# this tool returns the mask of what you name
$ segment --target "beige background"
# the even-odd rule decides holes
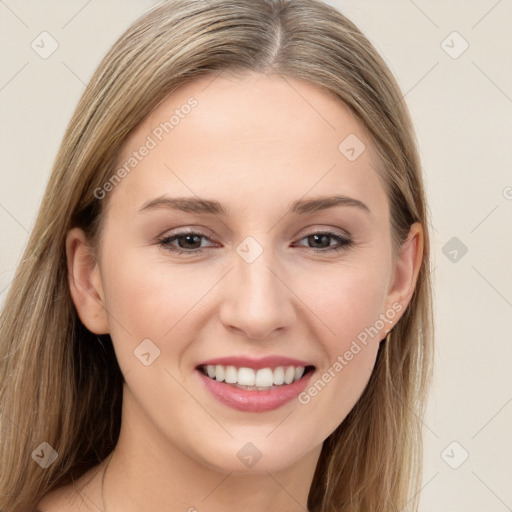
[[[424,480],[420,512],[502,512],[512,509],[512,341],[510,333],[512,325],[512,153],[510,137],[512,133],[512,0],[437,1],[433,0],[330,1],[357,24],[381,52],[398,79],[410,107],[420,143],[432,215],[437,339],[435,384],[426,421]],[[101,57],[127,26],[155,2],[148,0],[102,1],[98,0],[34,1],[0,0],[0,156],[0,300],[2,304],[32,226],[51,167],[67,123],[81,93]],[[58,49],[44,60],[30,46],[43,30],[58,42]],[[462,255],[462,243],[468,251]],[[459,55],[467,42],[468,49]],[[467,451],[469,457],[461,464]]]

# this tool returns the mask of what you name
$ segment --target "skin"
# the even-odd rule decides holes
[[[254,73],[239,78],[225,73],[214,80],[209,76],[184,85],[163,102],[128,138],[118,162],[121,166],[155,128],[193,95],[199,103],[103,200],[109,204],[100,246],[94,259],[81,229],[71,229],[66,239],[71,293],[82,322],[94,333],[110,333],[125,381],[121,434],[106,471],[103,504],[100,487],[106,461],[89,471],[75,485],[49,493],[39,504],[43,512],[63,511],[72,503],[76,510],[139,511],[306,511],[307,497],[323,442],[345,418],[363,392],[373,369],[379,344],[404,311],[414,290],[423,252],[422,225],[414,224],[396,261],[392,258],[388,200],[378,172],[379,164],[370,138],[344,105],[322,89],[306,81]],[[194,369],[201,360],[230,355],[260,356],[275,354],[305,359],[316,367],[312,383],[348,350],[359,334],[395,304],[402,309],[306,406],[294,400],[273,411],[261,413],[238,412],[218,402],[207,392]],[[206,198],[222,202],[229,210],[226,216],[180,212],[164,208],[138,213],[140,205],[163,194]],[[290,202],[336,193],[355,198],[368,205],[370,213],[352,206],[339,206],[303,215],[285,214]],[[177,254],[163,248],[157,239],[188,227],[203,234],[201,254]],[[352,163],[338,149],[339,143],[353,133],[366,145],[366,150]],[[162,351],[150,366],[144,366],[132,352],[147,337]],[[248,235],[254,238],[264,251],[253,263],[246,262],[235,250]],[[339,252],[314,252],[339,245],[336,237],[315,243],[307,237],[326,229],[353,241]],[[249,441],[263,454],[252,468],[245,467],[236,454]],[[181,249],[200,246],[181,238]],[[180,239],[170,244],[179,248]]]

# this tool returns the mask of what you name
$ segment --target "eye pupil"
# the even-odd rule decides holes
[[[183,248],[187,248],[190,249],[191,247],[186,247],[188,246],[183,247],[183,244],[180,242],[185,239],[186,240],[186,244],[191,244],[193,245],[199,243],[199,247],[200,246],[201,240],[201,235],[193,234],[188,234],[186,235],[181,236],[178,238],[179,242],[179,246]],[[197,247],[193,247],[192,248],[196,248]]]
[[[328,243],[324,244],[320,244],[322,248],[323,247],[329,247],[329,240],[331,236],[327,234],[315,234],[308,237],[309,238],[309,242],[313,241],[313,243],[316,243],[322,240],[322,239]]]

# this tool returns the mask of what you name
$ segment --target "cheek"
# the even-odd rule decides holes
[[[344,345],[355,337],[366,328],[374,325],[379,318],[384,304],[388,279],[385,266],[377,263],[372,265],[360,264],[338,269],[330,270],[324,274],[317,273],[314,282],[316,286],[311,286],[311,280],[308,288],[303,287],[302,295],[309,306],[326,326],[326,334],[323,339],[328,343],[330,353],[342,349]]]
[[[371,376],[381,339],[382,320],[380,318],[388,280],[385,269],[376,265],[371,268],[356,267],[340,271],[330,279],[322,279],[322,285],[308,291],[308,300],[326,328],[322,329],[323,335],[319,338],[325,358],[316,378],[299,398],[311,418],[323,418],[323,435],[327,436],[343,421],[360,397]],[[316,430],[312,424],[312,436]]]
[[[125,249],[122,260],[106,259],[104,265],[104,288],[109,319],[110,332],[115,348],[119,364],[124,373],[141,366],[134,353],[144,340],[150,340],[158,349],[159,365],[170,359],[179,360],[181,354],[186,348],[187,338],[190,334],[190,326],[199,307],[201,298],[214,284],[213,275],[210,283],[207,276],[199,282],[194,281],[192,272],[176,267],[172,272],[159,261],[154,261],[150,258],[141,259],[140,252]],[[173,343],[166,343],[170,338]]]
[[[105,265],[107,300],[109,311],[122,323],[126,324],[127,329],[146,336],[152,336],[162,339],[179,322],[184,318],[213,284],[215,276],[211,276],[211,284],[208,279],[208,274],[201,272],[201,278],[197,279],[198,272],[181,265],[168,266],[163,263],[162,257],[154,256],[142,258],[140,254],[126,250],[122,261],[111,261]]]

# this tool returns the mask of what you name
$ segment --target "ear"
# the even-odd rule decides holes
[[[105,306],[100,270],[86,236],[81,228],[72,228],[66,236],[66,248],[69,284],[71,295],[81,321],[90,331],[96,334],[109,334],[108,317]]]
[[[405,311],[407,306],[412,298],[423,259],[423,249],[424,245],[423,230],[422,224],[416,221],[411,227],[406,240],[401,247],[395,263],[394,271],[392,280],[386,301],[387,309],[391,308],[397,311],[397,302],[401,305],[400,313],[393,319],[393,325],[389,324],[390,329],[396,324],[398,320]]]

